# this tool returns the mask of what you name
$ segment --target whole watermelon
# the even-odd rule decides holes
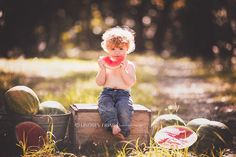
[[[210,120],[209,120],[205,118],[195,118],[197,119],[192,119],[192,120],[188,122],[186,126],[190,128],[194,131],[196,132],[201,125],[205,124],[209,124]]]
[[[151,131],[152,137],[154,137],[157,131],[158,131],[163,128],[167,126],[176,125],[186,126],[185,125],[185,123],[183,119],[182,119],[178,116],[174,114],[164,114],[159,116],[152,122],[151,127]]]
[[[190,148],[196,153],[199,154],[210,154],[214,153],[215,154],[219,154],[219,151],[225,148],[230,148],[232,145],[232,140],[233,138],[231,133],[228,127],[224,124],[220,122],[216,121],[209,121],[209,123],[207,124],[202,124],[199,128],[197,132],[198,138],[197,142]]]
[[[33,90],[28,87],[24,86],[14,86],[7,91],[5,92],[6,108],[11,112],[16,113],[22,115],[34,115],[38,112],[39,108],[39,104],[40,102],[37,95],[36,94]]]
[[[39,104],[39,114],[48,115],[52,115],[63,114],[67,113],[67,111],[64,106],[60,103],[56,101],[44,101],[46,102],[41,102],[43,103]]]

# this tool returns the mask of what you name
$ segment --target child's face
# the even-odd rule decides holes
[[[121,56],[126,55],[128,48],[129,47],[125,46],[123,47],[110,47],[108,48],[109,54],[109,55],[113,57],[117,57]]]
[[[121,41],[116,42],[108,41],[107,48],[108,52],[111,57],[117,57],[122,56],[127,54],[129,44],[126,42],[119,42]]]

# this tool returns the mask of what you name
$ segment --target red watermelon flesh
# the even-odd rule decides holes
[[[171,131],[166,131],[166,133],[170,136],[174,138],[181,139],[181,138],[185,138],[189,137],[192,133],[192,131],[184,129],[185,128],[179,127],[177,127],[173,129],[176,129],[174,133],[173,131],[175,130]]]
[[[121,63],[125,58],[125,56],[123,55],[119,56],[117,56],[112,58],[109,56],[103,56],[102,59],[104,61],[107,66],[112,67],[116,67],[120,65]]]
[[[197,140],[197,136],[195,132],[188,128],[183,126],[169,126],[167,127],[166,127],[157,132],[154,138],[156,143],[160,145],[162,147],[169,149],[182,149],[190,146]]]
[[[37,124],[33,122],[28,121],[20,123],[15,127],[16,137],[19,143],[20,141],[23,142],[26,146],[27,148],[33,146],[37,147],[41,147],[43,145],[44,141],[46,138],[46,132]]]

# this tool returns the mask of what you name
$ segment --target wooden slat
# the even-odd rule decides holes
[[[71,130],[72,135],[71,136],[73,142],[74,140],[75,147],[77,147],[78,148],[81,144],[86,143],[89,141],[96,143],[104,143],[104,141],[111,143],[116,142],[118,141],[112,136],[111,132],[107,131],[103,126],[100,116],[98,112],[98,106],[95,104],[75,104],[70,107],[73,116],[72,121],[72,125],[73,123]],[[140,143],[147,143],[149,142],[149,138],[151,121],[151,111],[145,107],[141,105],[137,104],[134,104],[134,113],[132,117],[131,124],[131,133],[127,140],[135,141],[139,138]]]
[[[74,109],[72,110],[79,111],[77,110],[84,111],[89,111],[93,112],[93,111],[98,109],[98,105],[96,104],[73,104],[71,107]],[[150,112],[152,111],[142,105],[138,104],[134,104],[133,107],[135,111],[139,111]]]

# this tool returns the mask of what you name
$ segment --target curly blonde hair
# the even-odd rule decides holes
[[[101,47],[102,47],[104,51],[108,52],[108,49],[107,49],[110,44],[114,45],[119,46],[127,45],[128,46],[127,55],[135,50],[135,40],[134,42],[135,32],[133,30],[126,26],[122,27],[117,26],[112,28],[111,28],[106,31],[102,36],[103,41],[101,43]]]

